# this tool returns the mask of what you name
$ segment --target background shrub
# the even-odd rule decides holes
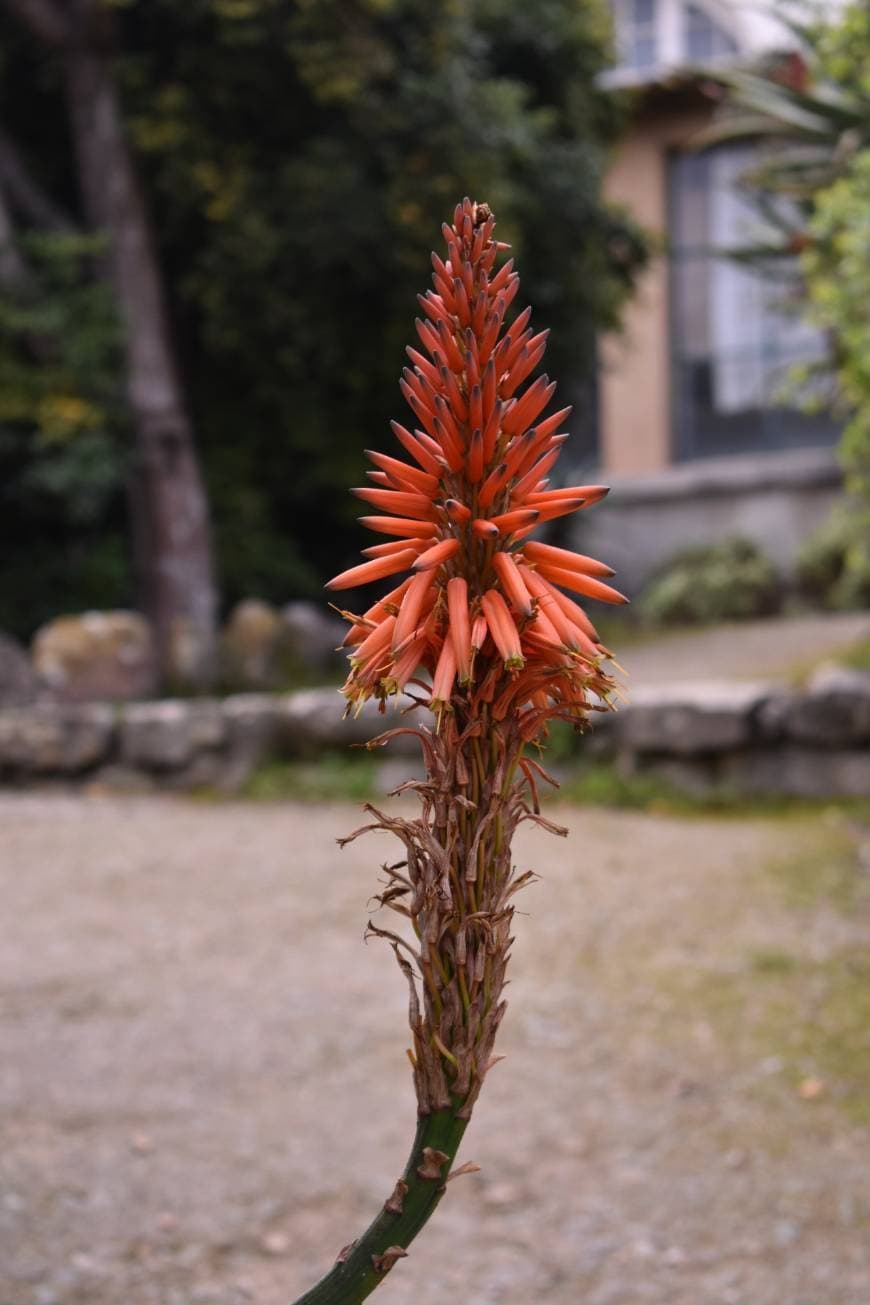
[[[780,601],[779,585],[774,567],[753,542],[735,536],[713,546],[689,549],[675,555],[650,582],[642,594],[638,606],[640,617],[654,624],[702,623],[762,616],[778,609]]]
[[[799,555],[797,565],[797,578],[800,592],[816,605],[836,609],[870,607],[870,556],[863,532],[863,514],[846,510],[834,512],[828,521],[808,538]]]

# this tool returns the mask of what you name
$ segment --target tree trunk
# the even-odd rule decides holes
[[[111,66],[111,46],[102,28],[105,15],[87,0],[77,0],[71,8],[71,38],[61,46],[70,119],[87,222],[108,237],[104,266],[118,302],[125,334],[128,403],[135,436],[130,495],[134,552],[144,607],[155,626],[163,671],[168,680],[205,688],[214,675],[217,595],[212,565],[208,505],[172,347],[163,288],[144,201],[125,133]]]

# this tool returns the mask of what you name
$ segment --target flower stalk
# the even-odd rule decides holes
[[[530,539],[539,524],[590,507],[608,492],[602,485],[551,487],[550,475],[567,435],[559,430],[571,409],[542,417],[556,389],[547,376],[533,377],[546,349],[547,331],[533,332],[528,308],[507,321],[520,284],[511,260],[495,269],[500,252],[489,207],[465,199],[443,230],[448,258],[432,254],[434,289],[418,297],[424,316],[415,323],[423,352],[410,346],[400,388],[419,426],[391,425],[409,459],[371,452],[370,484],[353,492],[381,514],[360,520],[387,540],[364,550],[368,560],[331,580],[333,591],[404,577],[360,616],[347,611],[350,672],[344,688],[349,710],[404,693],[412,709],[430,713],[430,720],[391,729],[368,745],[380,747],[400,733],[417,736],[427,776],[399,786],[416,794],[420,810],[415,820],[367,807],[372,820],[340,844],[371,830],[389,830],[402,844],[403,859],[386,866],[378,903],[401,917],[403,933],[370,921],[369,934],[388,940],[408,984],[412,1067],[420,1121],[408,1166],[375,1222],[298,1305],[352,1305],[370,1294],[399,1259],[440,1200],[465,1127],[495,1056],[494,1043],[502,1018],[515,895],[535,875],[515,871],[511,851],[513,833],[525,819],[565,834],[541,814],[538,783],[552,781],[528,749],[541,747],[553,718],[584,728],[590,712],[610,708],[613,681],[603,666],[609,654],[576,596],[614,603],[628,601],[605,582],[613,570],[594,559]]]

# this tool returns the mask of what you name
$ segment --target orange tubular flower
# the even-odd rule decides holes
[[[420,659],[412,674],[430,684],[446,642],[451,641],[457,662],[452,691],[461,698],[459,718],[472,717],[485,700],[476,701],[481,690],[500,698],[508,686],[488,683],[495,663],[498,677],[510,679],[521,667],[530,672],[511,699],[514,713],[527,716],[531,739],[545,732],[547,719],[561,715],[582,726],[590,702],[606,703],[611,684],[602,666],[603,651],[585,614],[562,590],[606,602],[624,603],[623,596],[602,582],[613,570],[588,557],[527,538],[543,523],[591,506],[606,494],[606,486],[548,487],[565,436],[562,432],[570,407],[542,416],[556,388],[547,376],[532,377],[547,343],[547,331],[533,332],[528,307],[509,325],[505,314],[520,285],[511,261],[496,267],[500,247],[493,237],[494,220],[486,205],[464,202],[444,229],[447,257],[433,255],[434,289],[419,297],[426,318],[416,320],[419,347],[409,347],[401,388],[421,427],[413,432],[395,421],[392,428],[410,462],[386,453],[370,452],[378,484],[353,491],[387,516],[361,518],[363,524],[392,540],[364,550],[369,560],[340,574],[329,587],[347,588],[408,571],[426,574],[426,583],[416,580],[391,604],[366,614],[367,622],[380,623],[394,618],[387,659],[369,629],[355,652],[345,694],[354,706],[373,696],[382,701],[405,681],[408,646],[419,647]],[[482,616],[489,638],[477,643],[470,636]],[[465,585],[460,616],[457,579]],[[438,729],[452,727],[442,712]],[[570,606],[561,606],[551,589]]]
[[[461,685],[467,685],[471,677],[472,649],[472,634],[468,603],[468,586],[464,577],[454,576],[446,585],[451,638]]]
[[[564,441],[568,407],[545,416],[556,387],[545,375],[533,376],[546,349],[547,331],[533,332],[528,307],[507,321],[520,284],[511,260],[497,268],[500,251],[489,206],[465,200],[445,227],[446,259],[433,253],[433,289],[418,297],[422,313],[399,387],[414,415],[413,430],[395,421],[391,427],[406,458],[373,451],[371,484],[354,492],[381,514],[360,521],[387,539],[364,550],[368,560],[337,575],[329,587],[340,590],[391,577],[394,588],[360,616],[347,613],[350,672],[343,689],[350,709],[406,691],[412,708],[432,711],[425,724],[402,726],[399,732],[418,734],[428,778],[413,784],[422,804],[417,820],[373,811],[372,828],[390,830],[402,840],[404,860],[383,867],[387,878],[379,901],[411,924],[406,937],[371,923],[370,932],[389,938],[410,987],[411,1058],[420,1123],[408,1167],[370,1230],[345,1250],[326,1280],[297,1305],[354,1304],[379,1285],[439,1200],[450,1165],[490,1064],[503,1001],[515,890],[531,876],[514,874],[510,841],[519,822],[532,819],[554,829],[540,814],[536,776],[548,777],[523,749],[544,739],[549,720],[563,719],[582,729],[591,711],[609,709],[613,683],[604,665],[608,655],[575,595],[616,604],[627,600],[603,581],[613,571],[596,560],[529,538],[543,523],[589,507],[608,492],[599,485],[551,488],[549,480]]]

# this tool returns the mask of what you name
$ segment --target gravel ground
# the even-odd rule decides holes
[[[120,799],[33,794],[1,798],[0,1071],[0,1305],[289,1305],[367,1222],[401,1170],[414,1127],[406,1048],[404,986],[386,947],[360,941],[377,867],[394,850],[380,834],[338,853],[333,838],[360,823],[351,806],[208,805],[163,798]],[[500,1048],[509,1058],[492,1072],[460,1156],[484,1168],[455,1182],[433,1221],[376,1297],[396,1305],[489,1305],[863,1305],[870,1300],[870,1116],[847,1049],[809,1037],[837,1008],[830,987],[845,956],[854,971],[870,940],[870,903],[836,868],[862,834],[834,817],[715,821],[563,809],[568,841],[534,831],[519,840],[518,859],[544,873],[521,901],[509,1008]]]
[[[684,629],[658,635],[624,649],[624,659],[630,673],[627,677],[628,686],[666,683],[702,677],[706,679],[735,678],[756,680],[789,678],[806,674],[816,663],[835,658],[860,641],[870,639],[870,615],[866,612],[818,613],[721,624],[697,630]],[[614,646],[619,647],[619,639],[614,636]]]

